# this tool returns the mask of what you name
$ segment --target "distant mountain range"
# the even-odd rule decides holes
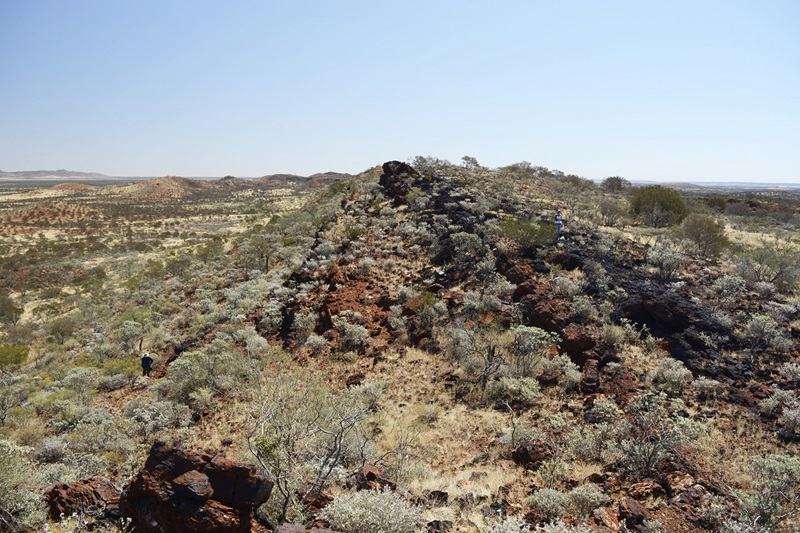
[[[24,171],[10,172],[0,171],[0,179],[5,180],[100,180],[108,180],[121,179],[97,173],[89,172],[78,172],[61,169],[59,170],[44,170]]]
[[[5,181],[73,181],[77,180],[88,181],[114,181],[118,180],[133,181],[138,181],[154,179],[154,176],[110,176],[93,172],[83,172],[61,169],[57,170],[42,170],[7,172],[0,170],[0,180]],[[258,179],[263,181],[274,180],[280,181],[285,180],[300,179],[325,180],[337,179],[349,176],[349,174],[329,171],[322,173],[316,173],[309,176],[303,176],[291,174],[278,174],[266,175],[259,178],[240,178],[243,179]],[[203,180],[220,179],[219,177],[191,177],[187,179]]]

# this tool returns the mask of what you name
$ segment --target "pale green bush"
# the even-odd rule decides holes
[[[678,396],[686,385],[691,381],[693,377],[691,371],[687,369],[681,361],[668,357],[658,361],[653,378],[653,382],[661,390],[671,396]]]
[[[498,402],[508,402],[509,404],[524,408],[532,407],[542,395],[538,381],[533,378],[526,378],[502,377],[487,383],[486,392],[488,399]]]
[[[332,318],[333,325],[342,336],[342,349],[346,351],[353,351],[362,352],[373,343],[368,330],[365,327],[358,324],[351,323],[351,320],[356,321],[361,317],[355,316],[337,315]]]
[[[781,389],[776,384],[772,386],[773,393],[759,404],[764,413],[771,416],[781,414],[787,408],[795,408],[799,406],[800,402],[795,391]]]
[[[34,477],[34,466],[27,458],[30,449],[20,447],[8,441],[0,440],[0,522],[5,530],[12,532],[21,532],[40,527],[44,522],[46,517],[45,506],[41,496],[35,492]]]
[[[746,288],[746,283],[744,279],[739,276],[733,275],[725,275],[713,282],[711,286],[712,290],[723,297],[735,297],[743,293]]]
[[[125,416],[133,423],[137,433],[142,435],[146,439],[164,430],[185,427],[189,424],[191,414],[189,408],[185,405],[166,400],[157,400],[149,401],[141,399],[134,399],[125,406]]]
[[[560,521],[554,521],[547,524],[535,527],[535,533],[592,533],[592,530],[582,525],[571,525],[559,520]]]
[[[506,517],[494,524],[489,531],[489,533],[530,533],[530,527],[521,520],[512,516],[506,516]]]
[[[527,499],[527,504],[534,512],[543,516],[548,520],[559,518],[566,513],[568,501],[565,494],[555,489],[549,488],[535,490]]]
[[[304,344],[304,348],[305,346],[313,356],[317,356],[323,353],[327,347],[328,343],[325,338],[314,334],[310,334]]]
[[[575,389],[580,383],[582,378],[582,374],[577,365],[565,354],[559,354],[550,359],[545,359],[542,363],[542,375],[555,378],[561,387],[567,391]]]
[[[740,495],[740,508],[745,522],[762,525],[766,531],[774,531],[778,525],[800,509],[800,458],[794,456],[780,455],[767,455],[753,458],[749,469],[752,476],[752,483],[751,490]]]
[[[671,281],[678,270],[682,267],[685,262],[685,257],[680,253],[668,248],[656,246],[651,249],[647,255],[647,263],[656,268],[659,278],[665,281]]]
[[[557,334],[548,332],[540,328],[528,326],[517,326],[512,329],[514,337],[510,348],[511,356],[510,366],[513,375],[521,377],[530,377],[535,375],[542,360],[552,346],[558,344],[560,338]]]
[[[566,506],[574,516],[584,517],[588,516],[596,509],[610,503],[611,499],[598,487],[594,484],[590,483],[573,488],[566,496]]]
[[[387,491],[370,491],[366,490],[348,494],[340,494],[320,512],[320,517],[329,522],[334,529],[351,533],[417,533],[422,531],[418,524],[422,518],[419,510],[409,504],[394,492]]]

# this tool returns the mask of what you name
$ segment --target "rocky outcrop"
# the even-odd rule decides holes
[[[95,477],[70,483],[57,483],[48,487],[43,491],[51,519],[57,520],[63,516],[69,516],[76,514],[84,516],[89,515],[99,519],[109,519],[118,518],[120,514],[120,490],[111,481],[104,477]]]
[[[266,525],[257,520],[255,510],[269,498],[273,484],[264,472],[250,465],[231,460],[218,455],[214,456],[187,451],[174,444],[157,441],[152,447],[144,467],[123,491],[120,501],[120,511],[123,516],[131,519],[134,526],[143,533],[168,531],[173,532],[236,532],[267,531]]]
[[[411,186],[410,180],[414,177],[418,177],[418,173],[408,164],[397,161],[391,161],[383,164],[383,173],[379,179],[379,183],[385,189],[388,196],[394,198],[394,205],[400,205],[406,203],[408,193]]]

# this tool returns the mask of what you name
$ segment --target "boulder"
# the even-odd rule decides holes
[[[381,489],[387,487],[392,490],[396,490],[396,484],[387,478],[386,470],[382,468],[372,465],[365,465],[355,476],[355,482],[358,490],[372,490]]]
[[[69,483],[57,483],[48,487],[44,491],[44,497],[49,509],[51,519],[57,520],[62,516],[68,516],[74,513],[85,514],[89,513],[99,518],[119,518],[120,497],[121,491],[111,481],[104,477],[94,477]]]
[[[580,385],[580,389],[583,394],[587,395],[596,393],[598,391],[600,382],[598,365],[599,367],[599,362],[595,359],[590,359],[583,365],[582,377]]]
[[[511,459],[517,464],[529,470],[534,470],[544,461],[548,459],[553,455],[550,447],[542,441],[529,441],[518,446],[511,454]]]
[[[647,509],[638,501],[630,497],[623,497],[619,503],[619,515],[621,519],[624,519],[626,526],[630,528],[642,524],[650,515]]]
[[[383,173],[379,179],[379,183],[385,190],[387,195],[394,198],[394,205],[401,205],[406,203],[406,198],[411,186],[411,179],[419,174],[408,164],[397,161],[391,161],[383,164]]]
[[[230,533],[258,531],[267,531],[266,525],[259,522],[254,511],[269,498],[273,484],[266,474],[256,467],[219,456],[213,456],[184,450],[177,444],[158,441],[152,446],[144,467],[123,490],[119,505],[121,516],[130,518],[136,530],[144,533],[169,531],[179,533],[221,532]]]

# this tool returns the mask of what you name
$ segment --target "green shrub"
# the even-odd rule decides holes
[[[701,258],[716,258],[730,245],[730,241],[726,234],[724,224],[713,217],[706,215],[693,213],[686,216],[681,224],[679,233],[686,242],[690,252]]]
[[[663,227],[680,223],[689,212],[683,197],[678,190],[658,185],[652,185],[636,189],[630,199],[631,210],[634,215],[641,217],[645,224],[654,227]]]
[[[530,527],[521,520],[512,516],[506,516],[506,517],[494,524],[489,531],[489,533],[530,533]]]
[[[512,330],[514,336],[511,345],[511,371],[514,376],[525,377],[533,376],[537,373],[539,365],[552,346],[558,344],[560,338],[557,334],[548,332],[540,328],[528,326],[516,326]]]
[[[0,371],[8,371],[19,366],[26,360],[29,353],[29,347],[21,345],[4,345],[0,345]]]
[[[763,527],[765,531],[774,531],[776,527],[800,509],[800,458],[794,456],[780,455],[766,455],[753,458],[749,469],[752,476],[752,483],[751,490],[740,496],[741,511],[747,523],[758,524]]]
[[[391,533],[414,533],[422,531],[418,524],[422,517],[418,509],[411,506],[397,494],[389,491],[372,491],[366,490],[348,494],[340,494],[320,512],[320,517],[329,522],[334,529],[351,533],[372,533],[376,532]]]
[[[369,452],[367,435],[363,422],[370,412],[370,406],[374,401],[370,394],[360,394],[358,390],[335,395],[318,383],[309,383],[307,379],[289,373],[273,377],[267,382],[256,406],[261,417],[249,438],[251,450],[263,468],[269,473],[275,484],[273,495],[262,509],[273,519],[282,522],[288,517],[296,520],[301,512],[299,502],[307,497],[314,497],[323,491],[331,477],[337,472],[347,468],[356,469],[367,461]],[[302,480],[314,480],[310,486]]]
[[[624,469],[636,477],[650,475],[656,472],[660,463],[676,454],[698,438],[703,429],[701,425],[673,413],[679,404],[671,405],[664,393],[645,393],[631,399],[627,406],[630,419],[622,423],[625,428],[620,430],[621,439],[618,446],[619,459]]]
[[[500,235],[515,242],[525,249],[533,247],[546,245],[554,242],[556,238],[556,232],[555,225],[537,220],[519,217],[510,217],[500,221],[497,225]]]
[[[663,247],[656,246],[649,251],[647,255],[647,263],[656,268],[660,279],[667,281],[671,281],[678,270],[682,267],[685,262],[684,256],[679,252]]]
[[[595,484],[590,483],[573,488],[566,496],[566,506],[574,516],[583,517],[589,516],[594,510],[610,503],[611,499]]]
[[[691,381],[693,377],[691,371],[686,368],[683,362],[669,357],[667,357],[658,361],[653,378],[653,383],[657,385],[659,389],[671,396],[678,396],[686,385]]]
[[[543,376],[556,379],[559,385],[566,391],[576,389],[582,379],[582,374],[577,365],[565,354],[559,354],[550,359],[546,359],[542,364],[542,370]]]
[[[46,516],[44,503],[40,495],[35,492],[34,479],[34,467],[27,457],[29,450],[18,446],[8,441],[0,440],[0,523],[5,531],[20,532],[36,529],[44,523]]]
[[[549,488],[535,490],[528,498],[526,503],[534,512],[544,517],[548,520],[559,518],[566,513],[567,505],[568,501],[566,495],[558,490]]]
[[[529,377],[518,378],[508,377],[502,377],[488,383],[486,389],[487,396],[491,401],[500,402],[507,402],[512,405],[522,408],[531,408],[541,396],[541,391],[537,380]]]
[[[758,282],[765,282],[774,285],[775,289],[783,293],[790,293],[795,290],[800,282],[800,251],[796,249],[794,245],[784,242],[778,242],[774,244],[766,244],[737,258],[736,267],[737,272],[747,283],[749,287],[754,288]]]

